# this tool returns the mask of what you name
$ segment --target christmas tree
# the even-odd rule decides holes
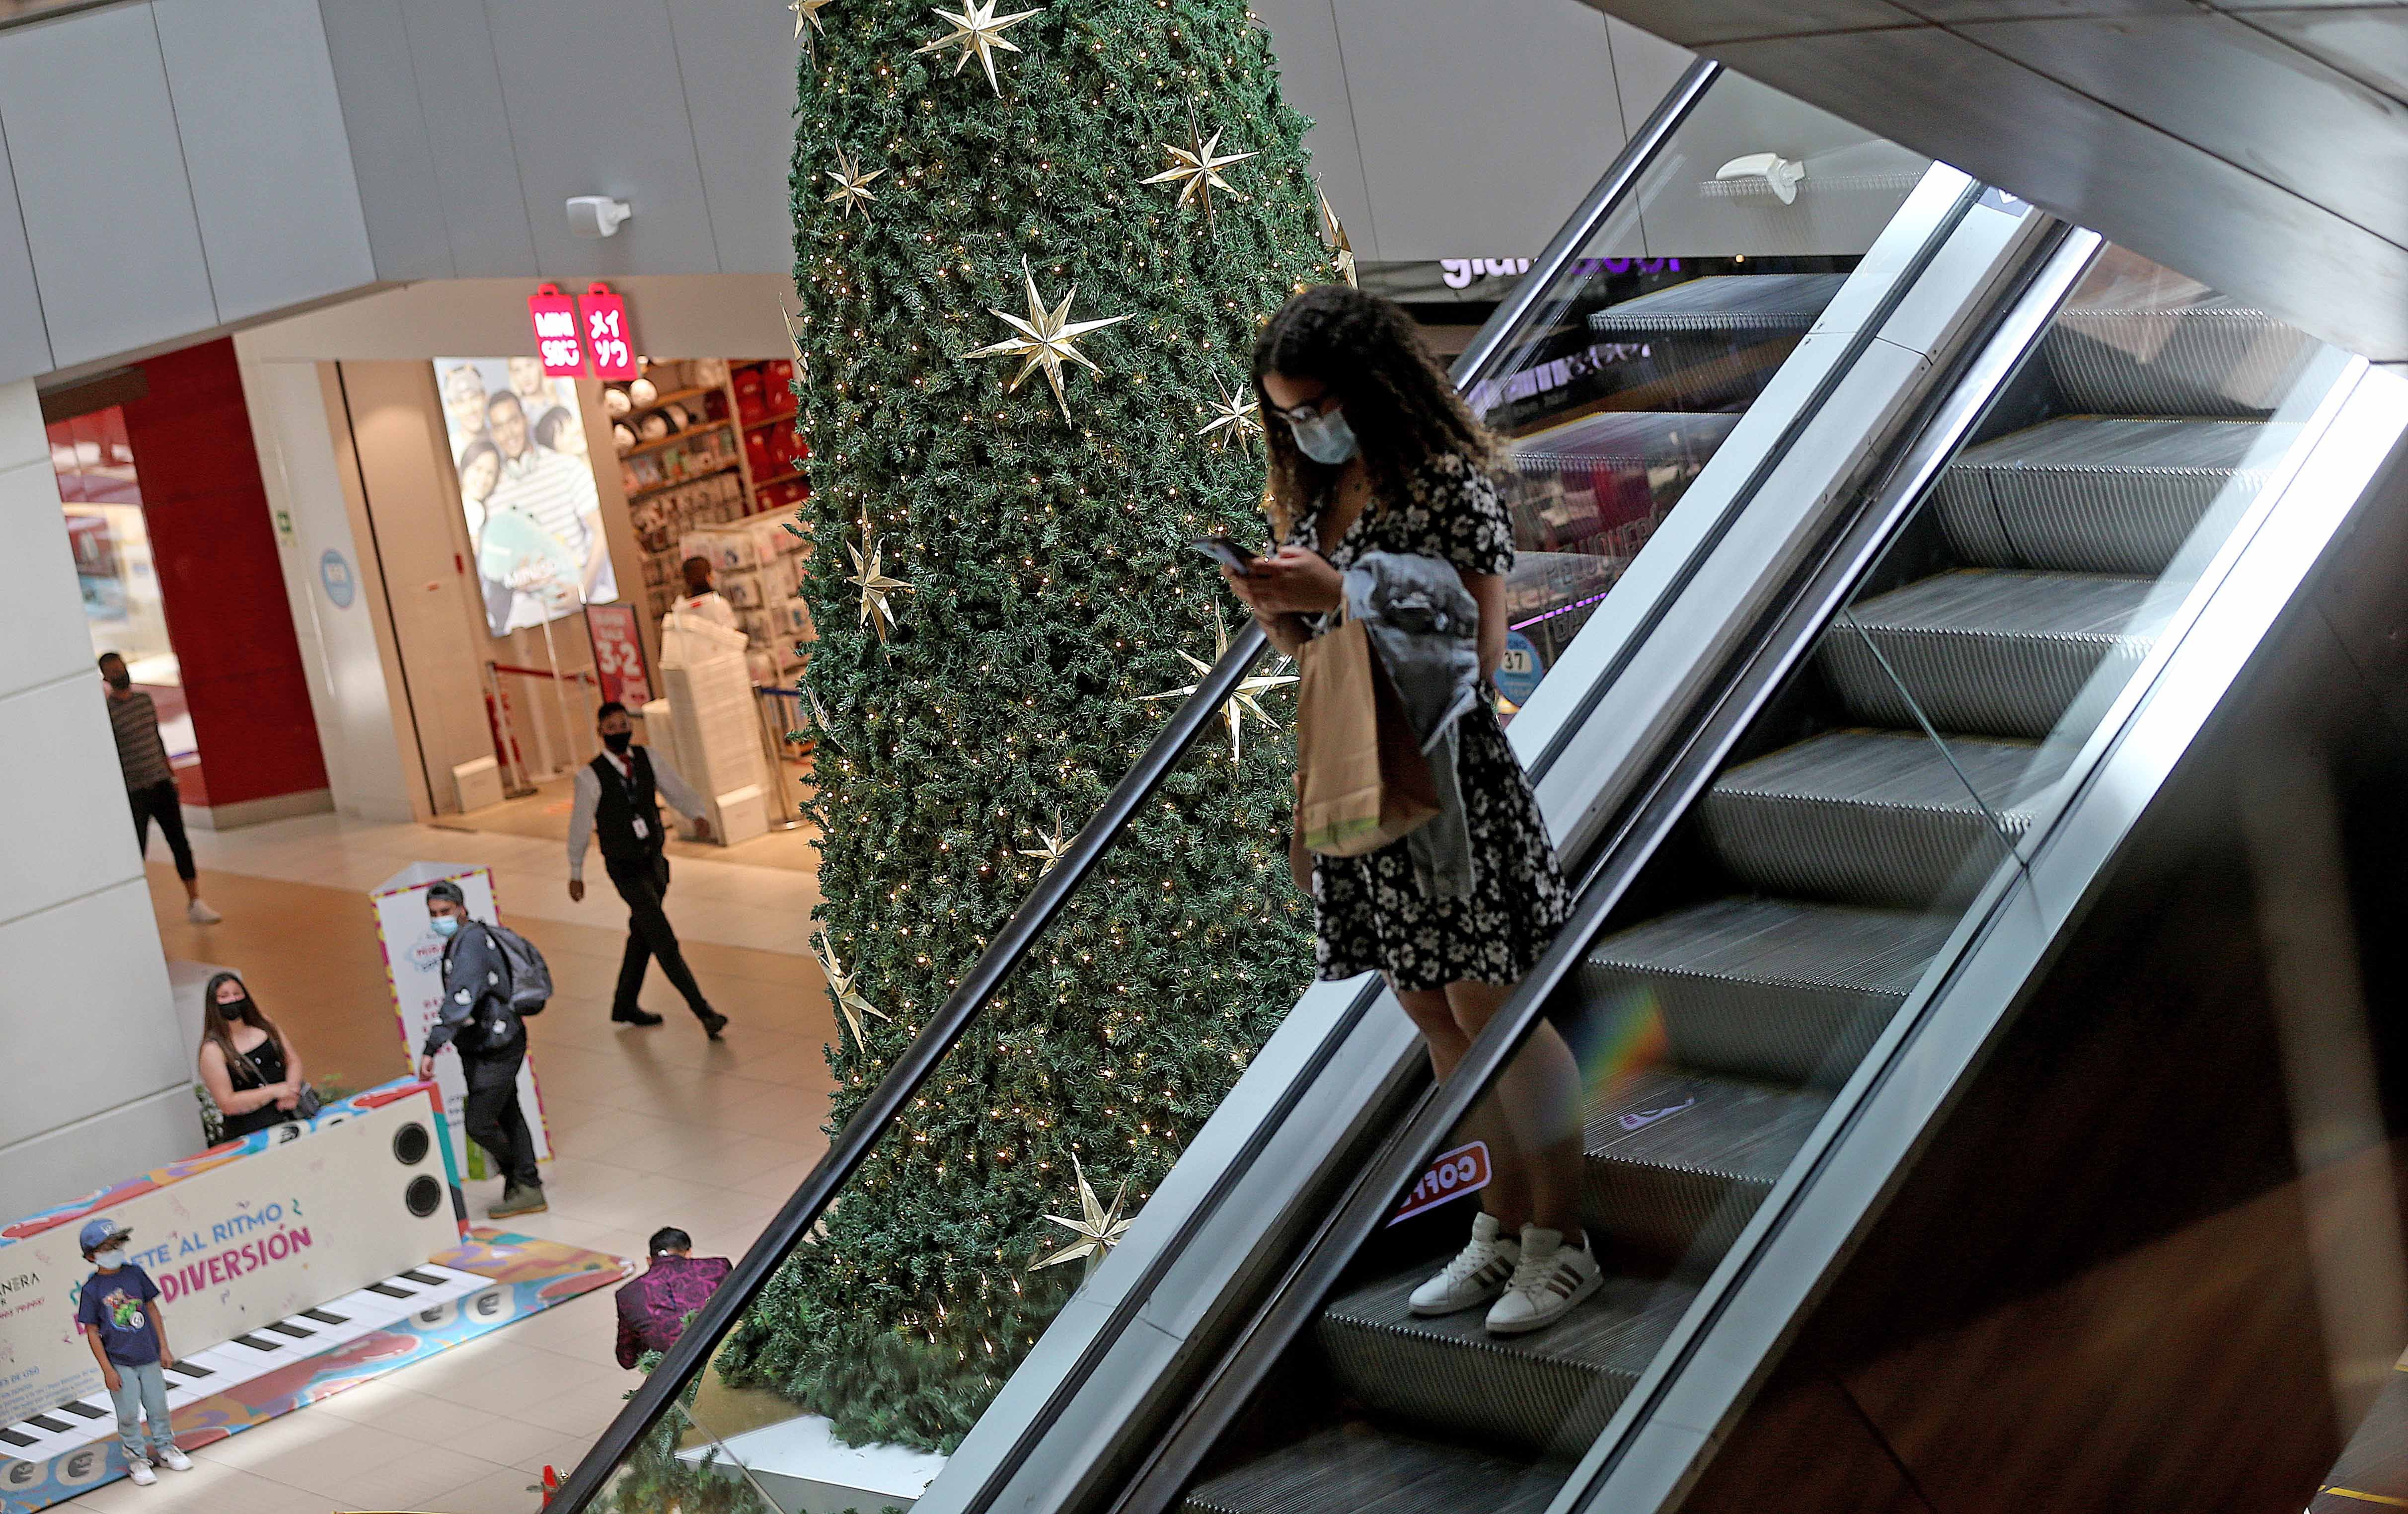
[[[811,437],[809,601],[820,632],[805,683],[818,739],[813,817],[823,829],[819,950],[839,1010],[831,1132],[844,1122],[1218,654],[1237,608],[1189,541],[1225,528],[1255,540],[1263,464],[1248,365],[1257,328],[1297,288],[1337,275],[1295,113],[1280,101],[1268,36],[1239,0],[1083,0],[1014,11],[887,0],[795,0],[806,38],[796,163],[800,426]],[[1287,884],[1283,827],[1291,792],[1285,676],[1264,669],[1125,836],[719,1355],[729,1381],[772,1388],[834,1421],[840,1436],[951,1450],[1228,1089],[1311,973],[1309,909]]]

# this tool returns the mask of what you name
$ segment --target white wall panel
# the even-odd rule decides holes
[[[665,0],[621,0],[598,7],[584,0],[497,0],[487,11],[538,258],[544,277],[565,280],[626,273],[710,273],[720,269],[692,131],[679,85],[680,68]],[[568,196],[608,194],[633,206],[634,217],[610,238],[580,238],[570,233],[564,207]],[[777,110],[775,94],[748,102],[747,109]],[[778,25],[775,11],[764,10],[756,24]]]
[[[0,130],[0,378],[48,371],[53,364],[13,175],[7,164],[5,130]]]
[[[667,0],[677,54],[720,267],[730,271],[787,269],[795,263],[788,175],[795,144],[794,107],[801,49],[787,24],[766,24],[758,7],[718,0]]]
[[[1270,30],[1283,99],[1313,122],[1305,138],[1315,176],[1343,224],[1358,258],[1380,259],[1378,218],[1366,182],[1345,61],[1340,42],[1334,0],[1254,0],[1252,7]]]
[[[220,321],[235,321],[374,281],[375,273],[322,26],[313,0],[157,0],[152,6]]]
[[[1532,254],[1544,246],[1626,140],[1603,15],[1571,0],[1534,0],[1471,5],[1455,0],[1335,0],[1339,28],[1381,256],[1389,260]]]
[[[533,276],[538,263],[514,144],[482,0],[406,0],[401,12],[408,43],[408,66],[419,93],[443,218],[457,272],[475,276]]]
[[[7,831],[8,854],[14,859],[39,859],[38,865],[0,866],[0,921],[12,919],[140,876],[122,778],[98,678],[79,668],[75,676],[0,699],[0,729],[9,736],[0,746],[0,792],[22,797],[12,807]]]
[[[1616,18],[1609,18],[1606,24],[1625,138],[1635,134],[1696,58],[1689,51]],[[1605,164],[1600,159],[1598,171],[1601,177]]]
[[[197,1105],[187,1081],[156,1093],[126,1093],[124,1102],[72,1124],[13,1146],[0,1147],[0,1213],[16,1217],[62,1204],[197,1150],[200,1141]]]
[[[20,1070],[38,1064],[40,1075],[12,1078],[9,1097],[0,1101],[0,1149],[87,1117],[95,1107],[173,1086],[188,1089],[196,1070],[186,1059],[186,1038],[175,1032],[165,964],[158,950],[127,950],[126,943],[156,935],[148,883],[139,878],[0,924],[0,961],[8,964],[3,995],[11,1006],[48,1015],[73,1034],[42,1036],[37,1052]],[[29,1026],[7,1016],[12,1044],[22,1045]],[[122,797],[107,820],[122,822]],[[187,1144],[198,1148],[196,1117]]]
[[[84,12],[0,34],[0,112],[55,363],[74,364],[210,328],[218,321],[150,6],[139,5]]]
[[[447,235],[429,137],[412,70],[402,0],[318,0],[328,53],[360,195],[360,208],[378,278],[388,280],[451,277],[457,271]]]

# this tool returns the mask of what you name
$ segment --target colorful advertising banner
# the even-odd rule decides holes
[[[475,864],[418,863],[384,881],[371,894],[406,1056],[413,1068],[429,1031],[438,1020],[443,994],[441,963],[444,941],[432,931],[425,907],[425,890],[437,881],[450,880],[461,886],[469,917],[489,922],[497,921],[490,870]],[[466,1085],[456,1053],[437,1058],[435,1076],[441,1089],[456,1168],[479,1178],[487,1176],[483,1151],[466,1140],[461,1122]],[[549,1159],[551,1152],[530,1052],[518,1076],[520,1107],[537,1142],[539,1159]]]
[[[551,376],[541,358],[437,358],[434,364],[490,634],[497,637],[572,614],[580,604],[611,602],[618,598],[575,381]]]
[[[80,1292],[94,1269],[80,1254],[79,1232],[93,1217],[131,1229],[127,1260],[147,1271],[159,1290],[172,1346],[185,1356],[390,1277],[461,1242],[430,1085],[407,1080],[331,1106],[308,1126],[281,1124],[0,1229],[0,1423],[11,1422],[101,1391],[101,1375],[76,1317]]]

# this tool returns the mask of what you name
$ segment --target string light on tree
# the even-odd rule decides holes
[[[915,54],[939,50],[951,45],[961,48],[953,73],[957,76],[974,54],[979,59],[997,98],[1001,93],[993,55],[997,50],[1018,53],[1022,50],[1001,35],[1005,29],[1039,13],[1037,8],[997,17],[995,12],[999,0],[968,0],[959,13],[930,7],[940,19],[953,23],[956,30],[913,50]]]
[[[840,205],[842,214],[848,219],[857,207],[866,221],[876,196],[867,188],[869,184],[888,172],[885,168],[863,172],[842,146],[835,148],[838,168],[822,171],[824,177],[835,181],[838,187],[824,196],[824,202]]]
[[[1022,357],[1025,362],[1007,388],[1014,392],[1032,372],[1043,370],[1065,421],[1071,421],[1061,374],[1064,362],[1075,363],[1100,376],[1101,369],[1072,344],[1077,337],[1133,319],[1127,314],[1086,321],[1069,321],[1068,316],[1078,289],[1074,282],[1058,306],[1049,309],[1040,296],[1026,257],[1022,259],[1029,315],[1025,320],[991,307],[990,313],[1016,329],[1021,335],[964,354],[971,359],[993,356]]]

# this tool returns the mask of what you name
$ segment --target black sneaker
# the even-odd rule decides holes
[[[610,1017],[613,1022],[643,1026],[655,1026],[663,1023],[663,1017],[657,1014],[647,1012],[638,1007],[624,1010],[614,1009]]]
[[[702,1019],[702,1024],[709,1038],[714,1041],[722,1040],[722,1034],[729,1022],[728,1017],[713,1011],[705,1013]]]

